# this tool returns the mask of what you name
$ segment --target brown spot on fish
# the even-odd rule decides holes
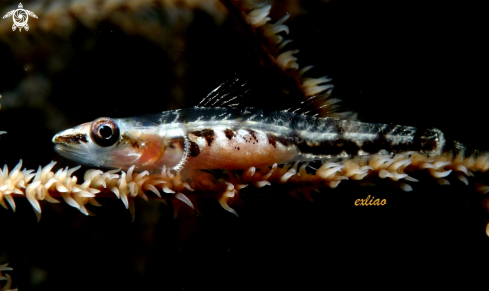
[[[235,133],[230,129],[225,129],[224,132],[225,136],[230,140],[234,137],[235,137]]]
[[[364,141],[362,145],[362,149],[364,152],[373,154],[378,152],[383,149],[390,149],[391,147],[390,143],[387,139],[385,135],[379,133],[376,138],[376,139],[368,141]]]
[[[442,132],[435,128],[428,128],[424,129],[418,129],[413,142],[413,146],[415,150],[418,150],[428,154],[433,151],[440,150],[443,145],[443,142],[445,139]]]
[[[308,153],[316,155],[338,155],[344,151],[345,152],[350,155],[357,155],[360,147],[355,141],[339,138],[340,139],[317,142],[308,142],[301,140],[297,141],[297,146],[302,153]]]
[[[212,146],[211,145],[214,139],[214,135],[215,135],[214,131],[210,129],[203,129],[203,130],[191,132],[191,134],[192,134],[198,137],[202,137],[206,139],[208,146]]]
[[[191,157],[195,157],[199,155],[200,153],[200,149],[197,143],[193,142],[194,141],[189,141],[190,143],[188,156]]]
[[[277,141],[275,136],[269,133],[267,133],[267,138],[269,143],[275,148],[276,148],[276,143]]]
[[[392,140],[385,135],[388,134],[380,131],[375,140],[367,141],[363,142],[362,147],[362,151],[369,153],[377,153],[382,150],[386,150],[389,152],[395,152],[418,151],[426,153],[436,150],[438,146],[438,140],[439,135],[432,129],[428,129],[424,130],[419,129],[416,133],[413,140],[408,139],[404,140]]]
[[[125,133],[124,132],[121,136],[122,141],[127,143],[130,144],[134,148],[140,149],[141,147],[141,146],[138,140],[135,140],[130,137]]]
[[[168,146],[172,149],[178,148],[175,146],[178,145],[180,149],[184,149],[185,147],[185,142],[184,137],[176,137],[171,139],[169,144]]]
[[[289,146],[291,143],[287,137],[281,136],[280,135],[275,137],[277,142],[278,142],[285,146]]]
[[[258,140],[256,136],[256,132],[254,130],[248,129],[247,130],[249,133],[258,144]]]
[[[88,135],[79,133],[77,134],[61,136],[56,136],[54,140],[54,143],[61,144],[80,144],[80,142],[86,143],[88,142],[87,137],[87,136]]]

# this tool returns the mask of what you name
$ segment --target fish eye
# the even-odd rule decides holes
[[[114,145],[118,140],[120,136],[120,132],[119,128],[115,122],[111,119],[106,117],[101,117],[92,122],[90,135],[92,140],[98,145],[102,147],[108,147]]]

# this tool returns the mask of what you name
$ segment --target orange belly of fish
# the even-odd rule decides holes
[[[256,132],[252,134],[245,130],[238,130],[232,138],[227,137],[223,134],[218,132],[210,142],[203,137],[199,137],[189,134],[190,141],[195,142],[199,148],[199,154],[189,158],[188,165],[195,168],[206,169],[218,169],[231,170],[246,169],[252,167],[260,168],[273,165],[275,163],[285,163],[293,159],[299,153],[294,145],[285,146],[279,143],[270,144],[266,135],[267,134]]]

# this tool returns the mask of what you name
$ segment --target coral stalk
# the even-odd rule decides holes
[[[392,181],[394,185],[405,191],[412,191],[411,183],[419,181],[412,176],[428,177],[441,185],[449,184],[447,176],[453,176],[463,183],[468,185],[468,178],[476,173],[486,173],[489,168],[487,156],[475,158],[458,156],[454,158],[442,156],[428,157],[418,154],[401,153],[394,155],[376,155],[351,159],[325,162],[314,172],[306,170],[310,165],[297,163],[280,166],[275,164],[270,168],[257,169],[253,167],[242,171],[225,172],[227,178],[219,180],[222,186],[214,188],[223,190],[219,193],[214,193],[220,204],[228,211],[237,214],[231,207],[235,198],[238,198],[239,191],[247,186],[258,188],[274,184],[287,186],[291,194],[301,192],[305,197],[310,199],[310,191],[325,187],[335,188],[343,181],[349,180],[363,183],[383,179]],[[22,159],[11,171],[5,166],[0,172],[0,204],[7,209],[6,201],[15,212],[14,196],[23,196],[28,199],[39,220],[41,213],[39,201],[43,200],[53,203],[60,203],[56,198],[61,198],[68,204],[86,215],[91,214],[85,204],[100,206],[95,198],[115,195],[134,216],[133,200],[136,196],[147,200],[148,196],[162,199],[160,192],[170,194],[167,198],[180,200],[193,209],[195,204],[186,195],[198,192],[201,193],[207,189],[193,189],[182,177],[181,173],[164,168],[160,173],[134,172],[134,165],[126,171],[112,170],[104,172],[97,169],[86,170],[83,183],[79,184],[73,173],[80,167],[59,169],[55,173],[53,169],[55,162],[50,163],[44,167],[39,167],[37,171],[22,169]],[[489,191],[489,187],[476,182],[476,190],[484,194]]]

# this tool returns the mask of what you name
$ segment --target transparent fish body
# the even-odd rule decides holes
[[[177,170],[194,169],[243,170],[253,167],[260,168],[280,164],[318,160],[336,160],[376,154],[389,154],[401,152],[416,152],[431,156],[441,154],[446,139],[438,129],[418,129],[408,126],[367,123],[329,118],[323,118],[282,111],[268,111],[252,109],[212,108],[196,108],[168,111],[158,114],[119,119],[101,118],[61,132],[54,136],[53,141],[59,154],[80,163],[99,167],[127,169],[134,165],[137,170],[159,171],[164,167]],[[112,141],[101,145],[100,140],[104,130],[110,131]]]

